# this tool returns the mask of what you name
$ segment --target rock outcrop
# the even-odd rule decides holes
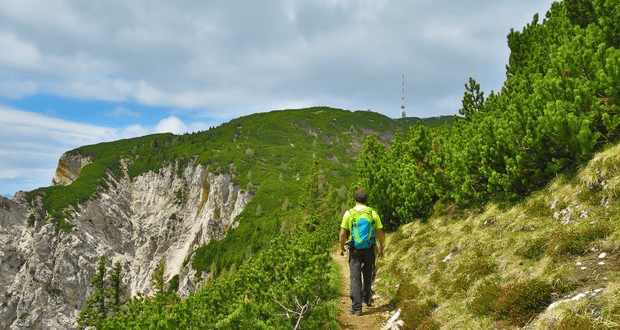
[[[127,176],[119,180],[109,177],[108,189],[100,193],[97,199],[91,200],[70,211],[71,215],[66,221],[76,226],[67,232],[58,229],[55,224],[37,220],[45,217],[45,212],[38,201],[27,202],[23,195],[17,194],[13,201],[0,196],[0,329],[77,329],[76,318],[83,307],[85,299],[93,290],[90,284],[99,256],[106,255],[109,269],[116,261],[121,263],[129,293],[133,295],[139,292],[149,294],[154,271],[159,262],[166,262],[166,279],[179,274],[180,294],[185,296],[197,287],[194,277],[195,272],[189,262],[183,269],[183,263],[194,249],[215,239],[221,239],[234,224],[236,216],[241,213],[252,197],[251,193],[243,191],[232,182],[232,174],[210,174],[205,166],[190,164],[181,170],[172,165],[163,168],[157,173],[149,172],[130,180]],[[65,172],[75,173],[76,166],[70,165],[71,170]],[[79,164],[75,159],[62,164]],[[79,159],[80,170],[84,159]]]
[[[91,163],[92,161],[90,157],[83,157],[80,155],[66,153],[61,156],[58,162],[57,168],[55,172],[54,178],[52,180],[52,185],[58,185],[62,186],[70,184],[78,178],[81,172],[82,168],[86,165]]]

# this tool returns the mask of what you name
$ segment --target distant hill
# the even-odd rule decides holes
[[[409,117],[395,119],[399,122],[404,122],[410,125],[421,124],[432,128],[437,127],[444,125],[451,125],[454,121],[455,116],[440,116],[436,117],[429,117],[427,118]]]
[[[303,179],[311,172],[315,160],[321,171],[322,191],[339,190],[344,202],[349,189],[356,183],[355,160],[365,137],[373,133],[387,145],[395,133],[408,125],[371,111],[352,111],[323,107],[294,110],[280,110],[244,116],[205,131],[184,135],[158,134],[80,147],[67,153],[91,159],[92,163],[85,166],[79,177],[71,185],[40,188],[26,194],[30,201],[41,195],[50,220],[55,221],[65,228],[72,227],[65,211],[68,206],[76,208],[81,204],[105,194],[110,184],[107,175],[111,175],[119,179],[123,177],[122,164],[127,164],[126,173],[132,179],[151,171],[156,173],[171,164],[180,172],[189,164],[207,166],[209,173],[231,173],[233,184],[239,184],[242,190],[256,192],[244,212],[238,216],[239,226],[231,231],[224,239],[199,248],[192,263],[200,273],[214,265],[220,270],[239,265],[248,255],[254,253],[279,232],[283,221],[300,210]],[[244,245],[236,242],[252,242],[250,250]]]

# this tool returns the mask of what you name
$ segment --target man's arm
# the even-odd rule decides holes
[[[341,227],[340,230],[339,236],[340,250],[340,255],[343,256],[345,252],[345,244],[349,234],[349,231],[346,229]]]
[[[377,229],[376,231],[377,237],[378,243],[379,241],[378,254],[379,258],[383,258],[384,253],[384,249],[385,243],[384,233],[383,229]]]

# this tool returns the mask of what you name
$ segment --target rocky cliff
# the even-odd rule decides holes
[[[93,292],[90,284],[99,256],[105,255],[110,268],[116,261],[121,263],[129,293],[133,295],[139,292],[149,293],[154,270],[160,262],[166,261],[166,278],[179,274],[180,294],[185,296],[197,286],[190,263],[183,269],[183,263],[194,249],[214,239],[221,239],[234,224],[236,216],[241,213],[252,197],[251,193],[243,191],[231,181],[231,174],[213,174],[204,166],[190,163],[187,167],[180,169],[173,165],[162,168],[157,173],[149,172],[130,180],[127,175],[121,180],[108,176],[108,189],[100,193],[97,199],[91,200],[70,211],[66,221],[76,226],[67,232],[58,229],[55,224],[36,220],[45,218],[46,214],[39,201],[28,203],[20,193],[12,201],[0,196],[0,329],[77,329],[76,318],[84,304],[85,298]],[[66,154],[60,162],[55,183],[71,184],[88,160]],[[59,176],[58,173],[74,173]]]
[[[79,155],[75,155],[67,153],[62,155],[58,162],[57,168],[55,172],[54,178],[52,180],[52,185],[67,185],[76,180],[79,176],[83,167],[86,165],[91,163],[93,161],[88,157],[82,157]]]

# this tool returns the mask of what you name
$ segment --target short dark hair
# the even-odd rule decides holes
[[[367,191],[364,189],[360,188],[356,190],[355,197],[355,201],[361,203],[361,204],[365,204],[367,203],[368,195]]]

